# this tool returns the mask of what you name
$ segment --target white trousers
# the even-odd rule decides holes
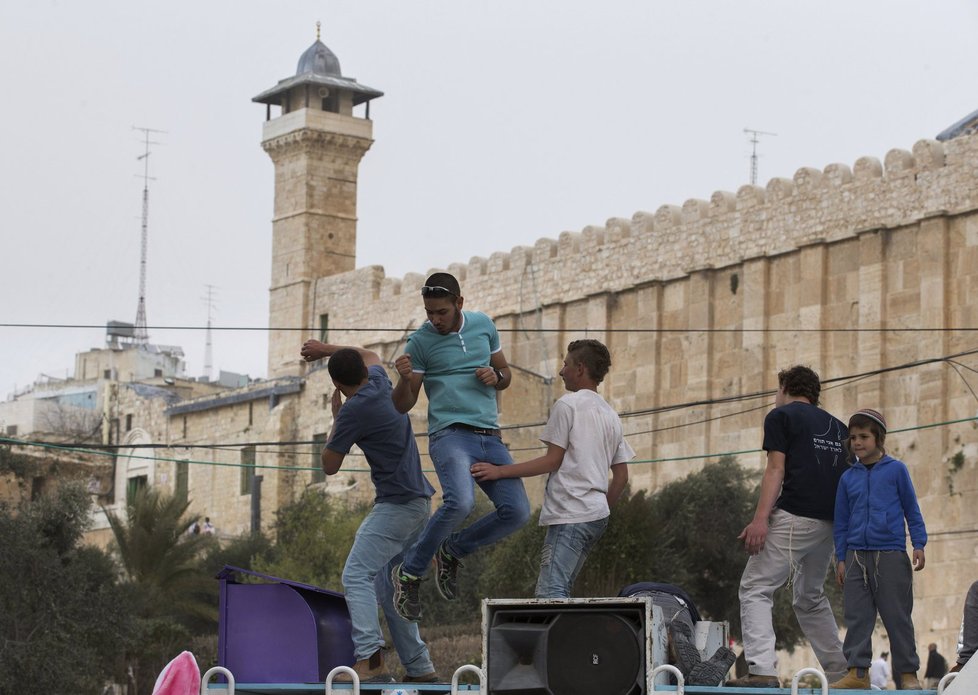
[[[745,660],[752,675],[778,676],[773,619],[774,592],[790,580],[793,592],[793,608],[801,628],[829,679],[844,673],[847,668],[835,618],[823,588],[828,567],[833,555],[832,522],[793,515],[783,510],[775,509],[770,518],[768,532],[763,550],[749,559],[742,576],[739,592]]]

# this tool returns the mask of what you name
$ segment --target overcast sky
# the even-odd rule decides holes
[[[737,2],[692,0],[496,0],[492,2],[377,0],[290,1],[220,0],[157,2],[36,0],[0,3],[0,59],[5,93],[0,110],[3,150],[0,156],[0,323],[103,324],[110,319],[134,322],[138,298],[142,146],[133,125],[165,130],[151,156],[147,313],[152,342],[184,346],[190,376],[203,374],[205,333],[152,327],[206,325],[205,285],[216,286],[215,326],[266,327],[274,169],[259,145],[265,108],[250,99],[294,72],[299,55],[315,40],[315,21],[323,21],[322,40],[338,55],[344,74],[386,93],[371,105],[375,142],[360,166],[357,265],[383,265],[391,277],[445,266],[633,213],[737,188],[748,182],[750,148],[744,127],[778,133],[762,139],[759,184],[802,168],[877,156],[932,136],[978,107],[978,4],[973,0],[741,0]],[[64,376],[73,369],[75,352],[104,345],[103,329],[1,328],[0,399],[43,374]],[[265,376],[267,340],[262,332],[214,333],[214,368]]]

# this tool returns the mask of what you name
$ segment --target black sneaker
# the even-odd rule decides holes
[[[462,562],[448,551],[443,542],[434,556],[434,560],[436,567],[436,587],[440,595],[446,600],[455,600],[458,595],[458,586],[457,577],[459,568],[463,566]]]
[[[403,565],[399,564],[392,568],[391,575],[394,593],[393,598],[394,609],[401,618],[414,622],[420,621],[422,614],[419,591],[422,578],[409,576],[401,571]]]

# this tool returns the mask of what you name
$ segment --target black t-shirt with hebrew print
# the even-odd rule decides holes
[[[843,445],[849,434],[845,424],[824,410],[805,402],[794,401],[771,411],[765,418],[763,447],[764,451],[777,451],[785,454],[785,476],[776,507],[798,516],[827,520],[833,519],[836,490],[839,479],[848,466]]]

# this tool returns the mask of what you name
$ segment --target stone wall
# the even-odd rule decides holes
[[[921,645],[935,640],[946,655],[952,653],[965,589],[978,574],[978,514],[976,508],[978,441],[974,421],[941,424],[975,417],[978,400],[972,391],[974,358],[958,357],[964,368],[943,359],[975,348],[975,330],[951,330],[978,326],[978,137],[919,142],[909,151],[892,150],[882,163],[866,156],[853,164],[801,169],[792,177],[671,206],[593,227],[446,268],[460,279],[467,306],[494,316],[510,361],[519,368],[513,387],[500,396],[502,420],[517,460],[534,455],[541,424],[561,387],[554,377],[567,341],[590,335],[608,343],[615,363],[601,391],[623,415],[626,433],[639,458],[630,469],[633,486],[653,490],[728,452],[744,464],[762,468],[760,424],[773,399],[777,370],[795,363],[812,364],[827,381],[822,404],[842,417],[860,407],[882,408],[893,428],[887,448],[910,465],[931,536],[927,569],[917,577],[916,623]],[[388,278],[378,266],[318,279],[309,302],[329,316],[330,342],[368,344],[390,360],[403,349],[403,337],[424,320],[418,289],[427,274]],[[327,379],[309,381],[305,398],[313,403],[331,389]],[[423,402],[412,413],[417,431],[425,431]],[[309,437],[309,419],[303,416],[299,435]],[[540,481],[530,488],[539,501]]]

